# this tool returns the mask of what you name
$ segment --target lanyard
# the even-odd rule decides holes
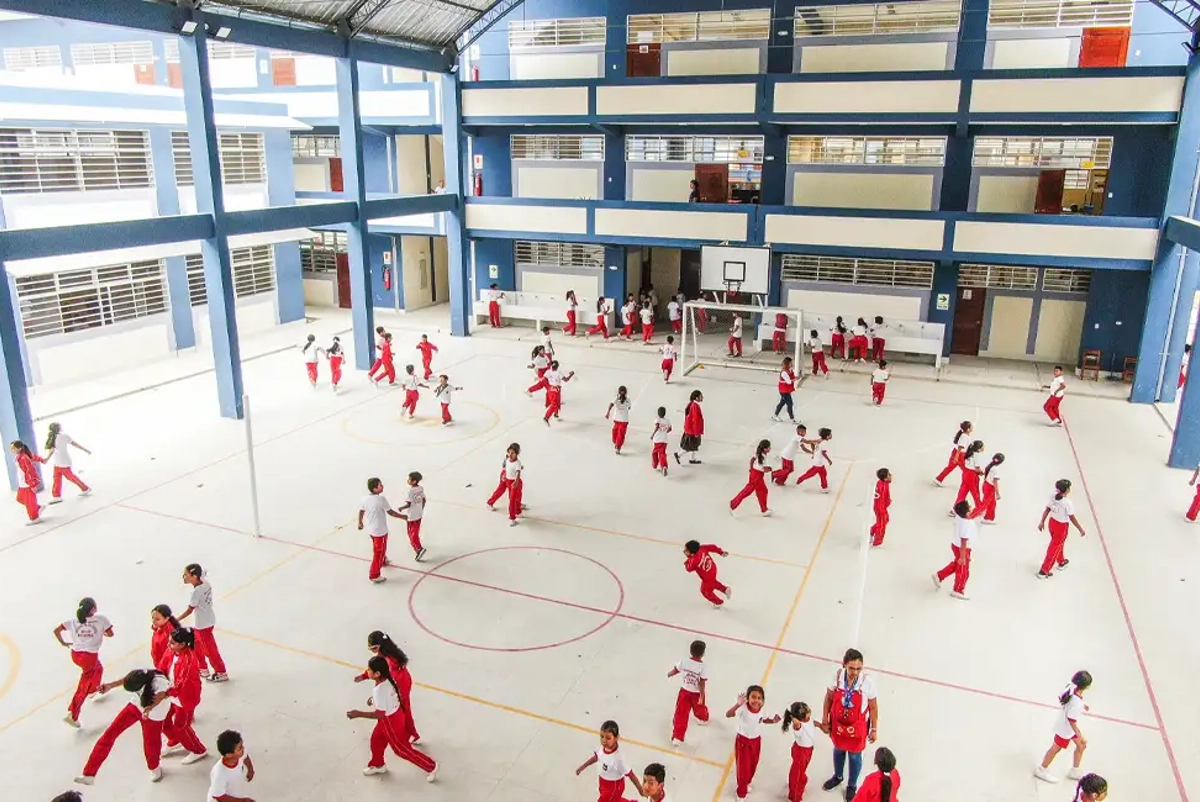
[[[861,673],[852,685],[847,685],[843,688],[840,688],[843,694],[843,708],[850,709],[853,702],[853,694],[858,688],[862,678]],[[843,681],[846,676],[844,668],[842,673]]]

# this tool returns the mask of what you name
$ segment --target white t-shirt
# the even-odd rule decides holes
[[[615,422],[619,422],[628,423],[630,419],[631,401],[627,398],[623,401],[619,398],[612,401],[612,408],[611,419]]]
[[[215,626],[216,620],[213,605],[213,593],[212,586],[206,580],[202,580],[199,584],[194,587],[189,600],[189,606],[194,607],[194,615],[195,629],[207,629]]]
[[[387,715],[391,715],[400,709],[400,700],[397,692],[392,683],[386,680],[375,685],[372,690],[372,705],[374,709]]]
[[[872,383],[886,383],[890,377],[890,373],[886,370],[882,368],[876,368],[872,374]]]
[[[651,443],[660,443],[664,444],[668,442],[668,436],[671,430],[671,425],[668,419],[664,417],[661,417],[656,420],[655,428],[651,438]]]
[[[744,704],[737,710],[737,734],[749,739],[759,738],[761,734],[761,723],[764,718],[768,718],[772,715],[764,708],[756,712],[751,711],[748,704]]]
[[[1072,693],[1066,704],[1061,707],[1055,726],[1054,734],[1062,739],[1070,740],[1077,736],[1069,723],[1073,721],[1078,722],[1085,713],[1086,706],[1082,698]]]
[[[164,700],[149,711],[147,718],[156,722],[163,722],[168,715],[172,706],[168,700]],[[156,675],[151,685],[152,691],[154,695],[167,692],[171,687],[171,680],[165,676]],[[139,692],[130,694],[130,701],[141,710],[142,707],[142,696]]]
[[[780,458],[794,462],[800,450],[803,438],[797,434],[784,446],[780,453]]]
[[[986,476],[982,477],[985,483],[994,485],[1002,476],[1004,468],[1003,464],[997,464],[986,468]]]
[[[814,739],[815,727],[813,722],[810,720],[802,723],[797,727],[793,725],[792,731],[796,744],[801,747],[812,748],[815,744]]]
[[[553,353],[553,348],[551,340],[551,335],[545,333],[541,335],[541,343],[546,350],[547,353]]]
[[[689,657],[681,660],[676,665],[676,669],[680,672],[681,686],[684,690],[695,693],[699,693],[701,689],[700,682],[708,679],[707,667],[703,662],[695,660]]]
[[[563,381],[563,377],[561,372],[557,370],[551,369],[544,376],[545,379],[550,387],[561,388]]]
[[[610,781],[619,781],[626,777],[631,769],[625,761],[619,747],[612,753],[605,752],[602,746],[595,749],[599,779]]]
[[[884,334],[886,327],[886,323],[871,323],[868,328],[870,335],[874,338],[880,338]]]
[[[72,466],[70,447],[74,442],[72,438],[64,432],[59,432],[54,439],[53,446],[54,451],[52,459],[54,467],[67,468]]]
[[[627,303],[621,307],[622,321],[623,325],[629,325],[632,323],[634,307],[633,303]]]
[[[1061,499],[1056,499],[1052,496],[1048,504],[1050,510],[1049,517],[1054,520],[1063,523],[1068,523],[1071,516],[1074,515],[1074,507],[1073,502],[1068,496]]]
[[[550,359],[543,353],[533,358],[532,363],[535,369],[543,369],[548,367],[550,363]]]
[[[735,338],[741,338],[743,333],[743,321],[741,317],[736,317],[733,322],[731,336]]]
[[[654,318],[654,313],[652,309],[644,307],[638,312],[643,325],[648,325],[652,323]]]
[[[445,385],[440,385],[435,388],[435,396],[440,403],[444,405],[449,405],[452,400],[452,396],[454,389],[449,383]]]
[[[823,345],[821,339],[818,337],[809,337],[809,346],[812,353],[823,353]]]
[[[307,364],[316,364],[319,360],[319,353],[320,348],[314,343],[302,350],[303,361]]]
[[[861,325],[855,325],[852,329],[853,336],[865,336],[867,332],[865,327]]]
[[[491,289],[488,293],[489,301],[498,301],[502,299],[503,293],[499,290]]]
[[[1066,382],[1064,376],[1058,376],[1051,379],[1049,386],[1050,390],[1050,395],[1053,397],[1062,397],[1065,393],[1065,388]]]
[[[573,298],[568,298],[566,302],[567,303],[567,307],[569,311],[574,311],[578,305],[577,301]]]
[[[402,385],[406,391],[418,391],[419,389],[420,381],[415,374],[414,375],[410,375],[405,378]]]
[[[678,352],[674,345],[668,344],[664,344],[660,349],[661,354],[664,361],[674,361],[678,356]]]
[[[426,503],[426,496],[423,488],[419,486],[413,486],[409,488],[406,501],[410,505],[406,510],[407,519],[410,521],[417,521],[422,520],[424,508]]]
[[[982,459],[980,452],[976,452],[964,457],[963,467],[971,472],[982,467],[981,465]]]
[[[855,689],[860,691],[861,711],[866,712],[869,706],[869,702],[877,698],[877,689],[872,677],[864,673],[860,673]],[[837,692],[846,690],[845,669],[839,668],[835,674],[835,680],[828,689]]]
[[[827,452],[824,441],[814,445],[811,457],[814,467],[826,467],[830,464],[827,458]]]
[[[381,494],[370,494],[363,501],[361,507],[363,514],[363,520],[364,530],[373,537],[389,535],[387,511],[392,508],[387,499]]]
[[[104,639],[104,632],[112,626],[110,620],[99,614],[88,617],[84,623],[80,623],[77,618],[72,618],[64,622],[71,644],[71,650],[75,652],[83,652],[95,654],[99,652]]]
[[[967,518],[963,518],[956,515],[954,522],[954,528],[951,540],[952,545],[962,546],[964,539],[968,541],[968,546],[972,547],[978,533],[978,524],[976,520]]]
[[[245,755],[234,767],[226,766],[223,760],[218,760],[210,772],[210,783],[206,802],[215,802],[218,798],[228,796],[242,798],[249,798],[249,782],[245,765]]]
[[[677,301],[673,300],[668,304],[667,310],[670,321],[681,320],[681,309],[680,305]]]
[[[518,460],[512,460],[506,459],[504,463],[504,468],[505,478],[510,481],[517,479],[519,474],[523,469],[522,463]]]

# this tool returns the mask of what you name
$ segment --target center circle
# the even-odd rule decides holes
[[[527,546],[507,546],[478,550],[457,556],[438,564],[422,575],[412,587],[408,600],[409,611],[413,620],[424,632],[446,643],[473,650],[516,653],[551,649],[577,642],[594,634],[607,626],[619,615],[625,600],[625,591],[620,578],[607,566],[587,556],[563,549],[533,545]],[[419,589],[429,579],[448,581],[523,599],[605,615],[604,619],[586,631],[575,636],[549,643],[531,645],[497,646],[466,642],[445,636],[426,624],[416,611],[415,599]],[[498,587],[480,582],[442,575],[438,573],[451,565],[469,558],[509,551],[531,551],[565,555],[592,565],[600,569],[610,577],[618,592],[618,599],[615,608],[610,610],[593,606],[554,599],[527,592]]]

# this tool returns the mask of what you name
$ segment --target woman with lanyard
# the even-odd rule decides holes
[[[834,775],[822,785],[824,790],[829,791],[843,783],[846,759],[849,758],[849,774],[845,798],[852,801],[856,792],[862,765],[862,754],[868,742],[876,742],[878,720],[877,693],[873,680],[863,672],[863,654],[852,647],[844,655],[842,668],[837,671],[834,683],[827,689],[820,729],[831,737],[834,748]]]

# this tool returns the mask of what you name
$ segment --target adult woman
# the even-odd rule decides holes
[[[874,681],[863,672],[863,654],[852,647],[845,652],[842,668],[837,671],[834,682],[826,691],[820,729],[831,737],[833,745],[834,774],[822,785],[825,791],[831,790],[843,783],[845,764],[849,759],[849,774],[846,791],[846,799],[854,799],[862,766],[862,754],[868,742],[875,743],[877,736],[878,716],[877,693]]]

